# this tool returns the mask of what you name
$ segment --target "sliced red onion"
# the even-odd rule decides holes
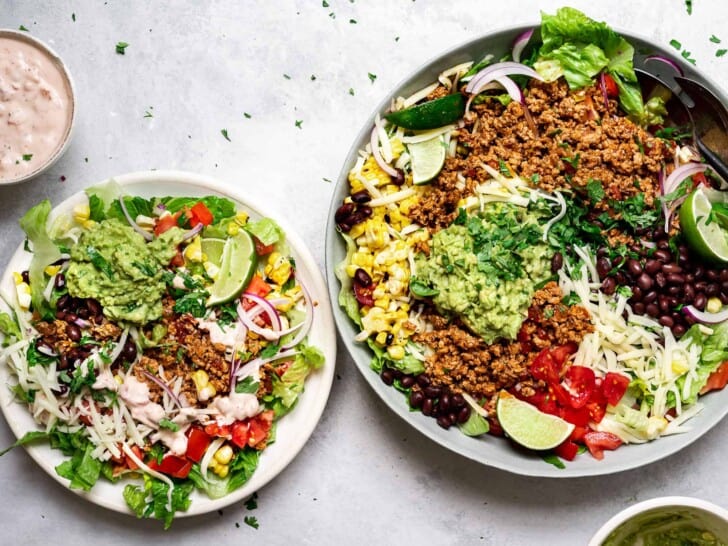
[[[393,167],[386,162],[381,155],[379,144],[380,143],[378,129],[377,125],[375,124],[370,137],[370,145],[373,156],[376,162],[382,170],[395,179],[399,178],[400,174],[398,170]]]
[[[517,62],[508,61],[488,66],[476,74],[469,82],[465,89],[466,92],[471,93],[483,83],[486,81],[491,81],[501,76],[522,75],[537,79],[543,82],[543,78],[532,68]]]
[[[241,372],[249,370],[243,370],[247,367],[259,367],[267,363],[294,357],[301,352],[300,351],[294,350],[280,350],[277,354],[264,359],[258,358],[252,360],[239,367],[236,372],[237,378],[240,378]]]
[[[153,213],[156,216],[162,216],[167,209],[166,205],[162,203],[158,203],[154,208]]]
[[[109,361],[114,363],[121,354],[123,350],[130,332],[128,329],[123,330],[121,335],[113,350],[109,356]]]
[[[150,373],[145,370],[141,370],[142,374],[161,388],[167,393],[172,401],[179,407],[183,407],[179,398],[178,397],[167,384],[158,377]]]
[[[645,62],[658,61],[666,64],[673,68],[676,73],[681,76],[684,76],[684,73],[681,67],[673,60],[669,58],[659,55],[650,55],[645,58]]]
[[[263,328],[254,323],[253,317],[248,311],[243,308],[242,304],[239,303],[237,307],[237,312],[239,317],[245,326],[251,331],[259,335],[269,341],[273,341],[279,339],[279,335],[277,331],[269,328]]]
[[[201,232],[204,227],[203,223],[199,223],[191,229],[186,232],[182,237],[182,240],[188,240],[194,237]]]
[[[670,223],[672,217],[675,213],[681,204],[687,199],[687,195],[679,198],[673,201],[670,205],[666,212],[664,229],[665,233],[669,233]]]
[[[120,206],[125,217],[127,221],[134,230],[142,236],[145,240],[150,241],[153,239],[153,235],[145,230],[134,221],[131,217],[126,207],[124,199],[124,195],[120,195],[119,200]]]
[[[52,357],[56,357],[59,355],[49,347],[40,344],[36,344],[36,348],[38,352],[47,356]]]
[[[680,166],[673,171],[667,178],[664,183],[663,191],[663,195],[667,195],[675,191],[681,182],[692,175],[703,172],[708,168],[707,164],[695,162],[691,162]]]
[[[669,231],[670,217],[669,211],[667,203],[664,199],[661,199],[661,206],[665,223],[664,227],[666,233]],[[660,195],[663,196],[665,195],[664,187],[665,177],[664,165],[660,170],[658,174],[658,180],[660,191]]]
[[[525,47],[532,35],[535,30],[531,29],[520,34],[514,41],[512,51],[512,57],[515,62],[520,63],[520,57]]]
[[[282,328],[282,323],[278,311],[271,302],[264,298],[249,292],[245,292],[241,295],[259,306],[262,309],[255,313],[251,314],[251,318],[253,318],[262,312],[267,315],[273,328],[277,331]]]
[[[501,89],[504,87],[496,81],[491,82],[486,84],[481,88],[479,89],[478,94],[487,90],[496,89]],[[469,112],[472,101],[474,100],[477,94],[471,94],[466,103],[465,113],[467,114]]]
[[[87,320],[81,318],[77,318],[74,322],[74,324],[75,324],[81,328],[87,328],[91,326],[91,323]]]
[[[309,292],[303,283],[299,279],[298,283],[301,287],[305,303],[310,310],[306,312],[306,316],[302,324],[301,328],[296,335],[286,346],[281,349],[284,351],[295,347],[307,336],[313,322],[314,314],[314,303]]]
[[[716,313],[712,313],[699,310],[692,305],[689,305],[682,308],[683,313],[691,317],[698,322],[706,324],[716,324],[728,320],[728,309],[725,309]]]

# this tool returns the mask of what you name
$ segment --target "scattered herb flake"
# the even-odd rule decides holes
[[[329,17],[333,19],[337,18],[336,17],[335,13],[334,12],[330,12],[332,13],[329,13]]]
[[[715,35],[711,35],[710,40],[710,42],[717,44],[721,44],[721,40],[717,37]]]
[[[121,41],[117,43],[115,47],[116,53],[119,54],[123,55],[125,54],[125,50],[129,45],[128,43]]]
[[[718,57],[723,57],[728,51],[727,49],[720,49],[716,51],[715,56]]]
[[[349,22],[351,24],[357,24],[357,21],[354,19],[350,19]]]
[[[326,8],[329,7],[329,3],[325,0],[323,0],[322,3],[322,7]]]
[[[180,428],[178,424],[166,418],[164,418],[159,421],[159,427],[167,429],[173,432],[177,432]]]
[[[229,137],[227,129],[221,129],[221,133],[224,138],[228,141],[230,142],[231,140]]]
[[[330,179],[325,177],[324,176],[322,180],[325,182],[330,183],[333,181]]]
[[[302,129],[302,126],[303,120],[296,120],[295,122],[295,126],[300,129]]]
[[[692,0],[685,0],[685,5],[687,13],[690,15],[692,14]]]
[[[20,31],[30,32],[28,31],[30,30],[23,25],[20,25],[19,28]]]
[[[244,523],[254,528],[254,529],[258,529],[259,528],[259,524],[256,517],[250,516],[245,516],[244,519]]]
[[[373,84],[375,82],[377,78],[376,74],[370,73],[368,73],[368,77]]]
[[[73,22],[77,21],[76,20],[76,14],[74,13],[73,12],[71,17]]]
[[[558,456],[554,454],[548,454],[543,456],[543,460],[559,469],[565,469],[566,467],[562,460]]]
[[[243,114],[245,118],[250,119],[252,118],[252,115],[246,112],[243,113],[245,114]]]
[[[356,95],[355,94],[355,92],[353,88],[349,88],[348,93],[352,96]]]
[[[289,80],[291,79],[290,75],[284,73],[283,76],[285,79]]]
[[[145,111],[144,118],[152,118],[153,116],[153,115],[150,110],[154,109],[152,108],[154,107],[150,107],[150,109]]]
[[[257,493],[253,493],[253,495],[246,501],[245,506],[247,510],[253,510],[257,508],[258,507],[257,502],[258,497]]]
[[[32,159],[33,155],[34,154],[23,154],[22,157],[23,161],[29,161]]]
[[[310,77],[311,81],[316,81],[317,78],[316,77],[313,73]]]
[[[681,51],[681,56],[688,62],[694,65],[696,64],[696,63],[695,59],[691,57],[691,53],[686,50]]]
[[[682,45],[681,44],[678,40],[674,39],[671,39],[669,43],[671,46],[678,50],[680,50],[682,49]]]

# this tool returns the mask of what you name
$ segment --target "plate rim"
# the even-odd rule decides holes
[[[395,85],[375,107],[362,126],[344,160],[332,195],[326,227],[325,256],[325,269],[335,322],[348,355],[364,378],[380,399],[397,415],[420,433],[449,451],[489,467],[521,476],[544,478],[579,478],[614,474],[636,469],[677,453],[692,444],[718,424],[728,413],[728,389],[710,393],[711,399],[722,398],[722,409],[708,421],[706,415],[699,415],[694,418],[704,420],[702,426],[684,433],[660,437],[660,448],[632,463],[605,464],[615,452],[605,452],[605,460],[591,462],[587,468],[581,468],[577,461],[567,462],[564,470],[544,462],[536,453],[532,457],[540,463],[527,468],[514,466],[478,452],[478,439],[466,438],[470,441],[465,448],[447,438],[446,434],[457,434],[465,438],[458,430],[442,430],[434,424],[434,420],[411,411],[401,393],[392,394],[393,389],[383,384],[369,366],[371,355],[364,361],[356,356],[362,352],[362,345],[354,342],[353,337],[344,335],[347,330],[351,331],[353,323],[338,304],[340,284],[334,272],[337,263],[333,262],[336,247],[343,248],[343,240],[337,232],[334,217],[343,188],[348,181],[348,173],[359,150],[367,141],[376,115],[384,111],[393,99],[409,87],[413,91],[428,84],[423,79],[428,72],[436,74],[429,81],[433,81],[438,72],[457,63],[446,59],[460,55],[482,43],[510,37],[511,41],[521,33],[541,24],[537,22],[503,26],[450,47],[419,64]],[[687,76],[702,80],[727,105],[728,99],[724,90],[707,76],[663,46],[655,43],[647,36],[613,26],[611,27],[635,47],[635,57],[645,57],[644,50],[663,55],[677,61]],[[634,451],[646,446],[654,446],[654,441],[622,447]],[[519,451],[515,446],[508,446],[515,458]],[[488,53],[482,45],[480,56]]]
[[[248,481],[238,489],[218,499],[211,499],[195,489],[191,496],[192,501],[188,511],[175,512],[174,519],[203,515],[226,507],[248,497],[279,476],[301,451],[308,442],[320,421],[329,398],[335,374],[337,347],[332,308],[324,278],[309,248],[281,215],[263,208],[232,185],[210,176],[181,170],[141,170],[107,178],[96,184],[102,184],[113,179],[124,188],[148,184],[151,190],[146,194],[168,195],[155,189],[155,184],[193,190],[192,194],[204,195],[215,193],[233,200],[240,207],[256,216],[273,218],[283,230],[288,244],[296,258],[298,268],[316,302],[316,318],[312,330],[316,338],[315,344],[324,353],[325,363],[306,383],[306,388],[300,396],[295,408],[280,420],[276,441],[262,452],[259,465]],[[121,486],[139,481],[123,480],[113,483],[100,480],[89,492],[70,488],[68,480],[56,474],[54,465],[66,458],[56,450],[52,450],[46,442],[23,446],[28,454],[45,472],[65,489],[99,506],[135,517],[123,499]],[[8,427],[17,439],[29,430],[20,430],[21,424],[12,417],[17,414],[26,422],[35,423],[25,405],[16,401],[8,388],[0,388],[0,410]],[[52,207],[50,220],[71,210],[72,206],[85,196],[85,187]],[[5,286],[15,264],[29,256],[21,243],[8,261],[0,279],[0,288]],[[295,430],[295,435],[281,436],[280,431],[287,421],[292,423],[293,419],[304,421],[304,426]],[[4,384],[11,375],[7,366],[1,366],[0,378]],[[267,450],[274,450],[275,459],[265,458]],[[183,189],[168,194],[185,195]],[[298,411],[302,405],[306,412]]]

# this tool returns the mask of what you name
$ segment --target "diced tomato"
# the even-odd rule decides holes
[[[568,342],[567,344],[556,347],[551,349],[551,354],[555,362],[560,366],[561,366],[565,363],[569,356],[576,353],[579,347],[573,342]]]
[[[195,462],[200,462],[211,442],[211,438],[201,427],[191,426],[187,433],[188,441],[186,453],[187,458]]]
[[[250,434],[248,440],[248,444],[250,447],[254,447],[266,441],[272,425],[273,413],[270,409],[250,419]]]
[[[613,406],[617,405],[625,393],[629,385],[630,380],[627,376],[613,372],[608,372],[602,380],[601,391],[608,404]]]
[[[126,466],[131,470],[135,470],[139,468],[136,462],[132,458],[127,455],[124,455]],[[142,451],[140,447],[136,445],[131,446],[131,450],[137,458],[141,460],[143,459],[143,455]]]
[[[588,426],[591,416],[588,407],[584,406],[580,408],[575,408],[568,406],[560,408],[559,414],[564,420],[577,426],[584,428]]]
[[[272,290],[271,286],[267,283],[265,281],[259,274],[254,274],[244,292],[250,293],[256,295],[260,297],[264,297]]]
[[[175,455],[166,455],[158,464],[156,458],[146,463],[151,469],[176,478],[186,478],[188,475],[192,467],[192,461],[186,459]]]
[[[693,186],[696,188],[700,186],[709,186],[708,180],[705,174],[706,173],[701,172],[693,175],[692,178]]]
[[[606,404],[594,401],[590,401],[585,407],[589,410],[590,419],[596,423],[601,422],[606,412]]]
[[[566,373],[564,381],[568,389],[570,396],[569,402],[572,408],[577,409],[585,406],[589,401],[595,389],[595,375],[593,370],[587,367],[574,365],[569,367]]]
[[[566,440],[561,444],[555,448],[554,447],[554,452],[560,457],[566,460],[571,461],[575,458],[578,453],[579,447],[577,444],[570,440]]]
[[[602,75],[608,97],[615,98],[619,96],[619,89],[613,77],[606,73]]]
[[[257,237],[253,236],[254,241],[255,245],[256,254],[260,256],[264,256],[271,253],[275,247],[275,243],[267,245],[263,244]]]
[[[560,408],[571,408],[571,396],[564,386],[560,383],[556,383],[549,386],[549,390],[552,395],[558,404]]]
[[[559,371],[555,362],[548,348],[546,348],[541,350],[533,361],[530,366],[530,371],[534,378],[544,381],[549,384],[554,384],[559,382]]]
[[[530,339],[530,336],[525,327],[527,323],[525,321],[521,327],[517,335],[517,339],[521,345],[521,349],[523,353],[530,353],[533,349],[533,345]]]
[[[181,267],[185,265],[185,260],[183,255],[181,251],[178,250],[177,252],[170,262],[169,266],[176,267]]]
[[[709,375],[706,383],[699,392],[701,395],[713,390],[718,390],[723,389],[728,382],[728,361],[725,361],[714,371]]]
[[[232,424],[231,428],[232,434],[231,441],[236,445],[241,448],[245,447],[248,443],[250,435],[250,425],[249,421],[245,420],[246,421],[237,421]]]
[[[590,431],[584,435],[584,441],[586,445],[593,457],[599,460],[604,458],[603,450],[614,450],[622,444],[622,440],[614,434],[609,432],[595,431]]]
[[[206,226],[211,225],[214,219],[213,215],[206,205],[202,201],[198,202],[189,209],[187,216],[188,216],[191,228],[200,224]]]
[[[536,391],[533,395],[526,397],[517,392],[515,394],[520,398],[528,402],[536,407],[542,412],[557,415],[559,410],[553,395],[547,390],[545,391]]]
[[[582,442],[585,435],[590,429],[586,426],[576,426],[568,439],[574,442]]]
[[[215,437],[224,437],[230,440],[231,436],[231,429],[230,425],[220,425],[216,422],[212,422],[214,423],[209,424],[204,427],[204,431],[208,436]]]
[[[158,236],[172,228],[177,226],[177,221],[179,217],[180,213],[178,212],[174,214],[164,214],[157,219],[154,228],[154,234]]]

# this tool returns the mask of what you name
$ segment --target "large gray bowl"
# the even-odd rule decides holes
[[[401,82],[382,102],[369,118],[353,143],[339,176],[330,208],[326,236],[326,271],[330,296],[334,306],[334,317],[344,344],[364,377],[371,387],[394,412],[419,431],[442,446],[480,463],[522,475],[550,477],[576,477],[609,474],[635,468],[656,461],[676,452],[695,441],[723,418],[728,411],[728,390],[712,393],[700,398],[706,408],[688,424],[693,428],[684,434],[668,436],[646,444],[623,446],[612,452],[606,452],[603,461],[598,461],[584,453],[562,470],[546,463],[537,455],[515,449],[508,441],[488,435],[477,439],[465,436],[456,429],[444,430],[437,425],[435,419],[410,411],[405,397],[393,388],[386,386],[369,366],[372,355],[367,346],[353,341],[359,330],[336,303],[340,285],[332,270],[345,256],[345,244],[335,228],[334,213],[348,192],[347,174],[357,158],[357,151],[367,144],[376,113],[385,111],[394,96],[406,96],[436,80],[438,74],[447,68],[463,62],[481,59],[486,53],[492,53],[496,59],[509,52],[515,37],[536,25],[529,25],[505,29],[468,42],[450,50],[424,64]],[[673,58],[684,70],[686,75],[704,83],[727,105],[726,95],[712,82],[670,51],[643,38],[626,32],[620,33],[634,45],[636,52],[635,66],[641,66],[646,55],[656,54]],[[661,63],[649,62],[649,70],[658,76],[660,70],[669,76],[669,70]]]

